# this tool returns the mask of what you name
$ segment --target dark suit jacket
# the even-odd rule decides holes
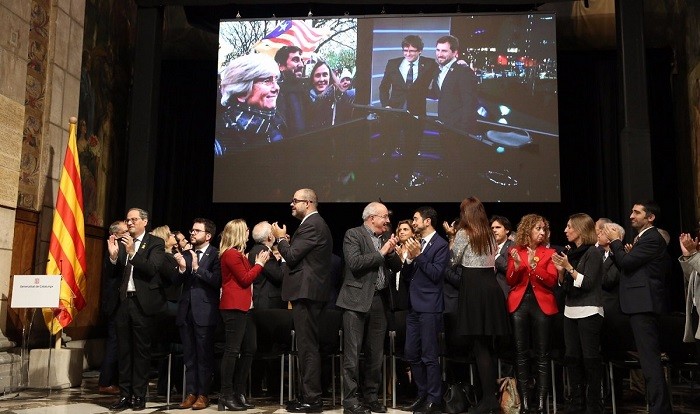
[[[115,314],[119,304],[119,288],[121,278],[115,274],[116,266],[111,264],[108,252],[103,263],[103,268],[101,292],[101,296],[100,300],[101,306],[101,311],[109,318],[113,317]]]
[[[622,312],[630,314],[648,312],[661,313],[665,311],[666,297],[665,281],[668,270],[668,262],[666,252],[667,244],[656,228],[652,227],[641,235],[629,253],[625,252],[624,245],[620,240],[616,240],[611,243],[611,248],[613,252],[615,261],[622,271],[619,295]]]
[[[346,231],[344,239],[343,249],[345,264],[344,280],[336,303],[338,307],[359,312],[368,312],[371,306],[375,290],[375,286],[379,273],[379,268],[382,267],[387,284],[391,284],[390,268],[397,270],[401,268],[401,262],[397,255],[393,252],[383,256],[374,245],[369,231],[364,224]],[[381,239],[382,246],[389,238],[391,233],[385,233]]]
[[[426,99],[430,83],[435,75],[437,67],[437,63],[432,59],[420,56],[416,63],[418,71],[417,75],[411,85],[407,85],[399,70],[400,65],[404,59],[403,57],[389,60],[386,66],[382,80],[379,87],[380,99],[381,105],[399,109],[406,109],[413,114],[425,116],[426,110]]]
[[[307,299],[324,302],[328,301],[329,295],[329,274],[331,269],[333,242],[332,235],[326,223],[318,213],[314,213],[306,218],[293,235],[290,243],[283,239],[278,246],[278,250],[287,263],[290,275],[283,280],[282,289],[282,299],[292,301],[299,299]]]
[[[187,266],[183,274],[177,273],[177,282],[182,284],[182,292],[180,297],[176,319],[176,325],[181,326],[186,323],[188,310],[191,309],[193,321],[200,326],[214,326],[218,324],[220,316],[219,309],[219,303],[221,283],[221,271],[219,255],[216,247],[209,245],[203,253],[196,273],[192,269],[192,256],[189,250],[182,253]]]
[[[443,287],[444,283],[444,273],[449,263],[450,255],[448,243],[436,233],[431,239],[421,254],[416,257],[410,264],[404,266],[400,274],[409,281],[409,302],[412,309],[417,312],[431,312],[436,313],[444,311]]]
[[[438,100],[438,119],[447,126],[466,132],[475,132],[476,128],[477,106],[477,82],[475,74],[469,67],[459,65],[455,61],[450,67],[443,81],[441,89],[438,87],[436,78],[433,86],[433,90]]]
[[[462,269],[460,265],[452,266],[448,265],[446,268],[444,278],[445,278],[444,289],[444,311],[448,313],[458,311],[459,303],[459,293],[462,274]]]
[[[509,255],[509,251],[514,247],[514,240],[507,239],[506,241],[498,253],[499,253],[495,260],[496,278],[498,283],[501,287],[504,292],[505,297],[507,297],[510,287],[506,280],[506,274]]]
[[[281,288],[284,274],[288,274],[287,264],[277,260],[271,255],[270,259],[265,264],[262,271],[253,283],[253,305],[254,309],[287,309],[287,304],[281,298]],[[255,265],[255,258],[262,250],[270,250],[265,244],[256,243],[251,249],[248,254],[248,259],[251,265]]]
[[[136,290],[136,296],[145,315],[155,315],[164,311],[166,301],[164,289],[160,273],[161,266],[164,259],[165,252],[164,242],[161,238],[145,233],[138,250],[130,262],[133,266],[133,279]],[[124,276],[127,256],[124,246],[120,242],[118,256],[116,264],[111,264],[110,276],[118,280],[118,289]],[[119,296],[119,291],[115,294]]]

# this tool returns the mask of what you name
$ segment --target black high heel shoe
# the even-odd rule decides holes
[[[235,394],[234,397],[239,405],[245,408],[246,409],[250,409],[255,408],[255,405],[247,402],[247,400],[244,394]]]
[[[218,400],[218,411],[224,411],[228,410],[233,411],[244,411],[247,409],[238,403],[236,399],[232,396],[220,396]]]

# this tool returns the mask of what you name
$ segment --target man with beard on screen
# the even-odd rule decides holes
[[[275,60],[279,66],[279,69],[281,73],[279,83],[280,90],[277,102],[277,111],[282,116],[286,123],[289,135],[292,136],[305,132],[307,124],[306,117],[307,111],[310,101],[308,93],[308,85],[303,77],[304,73],[304,62],[301,55],[303,50],[296,46],[283,46],[275,53]]]

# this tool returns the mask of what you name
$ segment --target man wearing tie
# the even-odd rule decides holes
[[[420,147],[420,141],[423,135],[424,126],[422,120],[415,117],[424,117],[426,113],[426,99],[430,83],[437,69],[437,65],[433,59],[421,56],[424,46],[423,40],[418,35],[407,35],[401,43],[403,57],[391,59],[387,62],[382,80],[379,86],[379,94],[381,105],[388,108],[404,109],[414,116],[408,116],[404,114],[392,115],[384,115],[383,134],[387,136],[386,143],[395,145],[386,147],[385,153],[393,153],[399,145],[398,141],[403,135],[404,143],[402,152],[404,157],[403,163],[397,172],[402,184],[415,185],[419,176],[413,169]],[[397,137],[389,141],[388,137]]]
[[[630,316],[630,323],[639,355],[640,363],[647,385],[647,392],[650,414],[666,414],[672,412],[669,393],[665,381],[661,359],[660,336],[660,315],[665,312],[666,294],[666,277],[669,269],[666,251],[667,244],[654,224],[660,211],[659,207],[653,200],[633,205],[630,217],[631,225],[639,233],[628,253],[622,243],[620,232],[613,226],[605,224],[604,233],[611,242],[610,246],[616,262],[622,271],[619,286],[619,294],[621,310]]]
[[[273,233],[278,243],[278,249],[289,268],[289,274],[284,278],[282,286],[282,299],[292,301],[292,317],[296,333],[301,381],[301,393],[296,401],[290,401],[285,409],[291,412],[319,412],[323,410],[321,379],[321,364],[319,348],[318,325],[319,316],[329,296],[329,274],[331,269],[333,242],[331,232],[323,218],[317,212],[318,199],[315,192],[310,189],[301,189],[296,191],[290,204],[293,216],[302,221],[289,242],[287,239],[286,226],[279,227],[277,223],[273,223]]]
[[[389,283],[390,269],[400,271],[401,261],[395,251],[397,239],[391,234],[388,227],[390,222],[388,210],[382,203],[372,202],[367,205],[362,213],[363,225],[348,230],[344,236],[343,249],[346,264],[343,283],[336,303],[338,307],[345,309],[343,316],[343,330],[344,334],[343,359],[344,414],[386,413],[388,409],[377,399],[381,381],[383,356],[387,324],[386,314],[390,307]],[[364,382],[361,393],[365,401],[365,406],[358,400],[359,368],[359,355],[364,348],[365,362],[363,376]]]
[[[281,289],[284,273],[286,272],[287,264],[271,255],[269,260],[264,265],[263,270],[253,283],[253,309],[287,309],[287,303],[281,299]],[[262,221],[254,226],[252,233],[252,237],[255,242],[255,244],[248,253],[248,259],[252,265],[254,265],[257,254],[264,250],[272,251],[272,249],[275,239],[272,233],[272,227],[270,223],[266,221]]]
[[[415,233],[421,237],[420,243],[412,238],[405,243],[408,254],[401,275],[409,282],[409,311],[406,322],[406,332],[405,355],[407,360],[411,365],[411,371],[418,390],[417,399],[406,409],[415,413],[424,413],[433,414],[440,413],[442,404],[441,377],[439,358],[438,336],[443,327],[442,313],[444,309],[443,288],[444,284],[443,275],[450,259],[449,244],[435,232],[434,225],[437,221],[437,212],[431,207],[421,207],[414,214],[412,223]]]
[[[110,265],[107,269],[110,277],[120,279],[119,297],[120,301],[116,316],[119,363],[119,377],[120,399],[111,406],[111,410],[121,410],[129,408],[140,410],[145,408],[145,399],[148,382],[148,374],[151,362],[151,333],[156,316],[165,310],[166,298],[159,270],[164,259],[165,249],[163,239],[146,233],[148,221],[148,211],[138,208],[133,208],[128,211],[126,221],[129,233],[118,239],[113,235],[109,237],[107,245],[109,254]]]
[[[204,218],[195,218],[190,233],[190,242],[193,248],[174,255],[178,265],[177,283],[182,283],[182,292],[179,300],[176,321],[183,347],[183,358],[185,362],[187,395],[178,408],[185,409],[203,409],[209,406],[209,394],[213,371],[214,338],[216,327],[220,319],[219,304],[221,281],[221,270],[218,249],[209,244],[215,234],[216,227],[212,220]]]

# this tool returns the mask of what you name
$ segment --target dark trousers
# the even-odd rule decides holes
[[[214,360],[214,338],[216,326],[199,326],[194,322],[191,310],[188,313],[184,324],[179,326],[179,332],[183,348],[183,356],[185,369],[187,393],[197,395],[209,395],[212,380]]]
[[[226,396],[230,396],[235,393],[238,394],[243,394],[245,390],[245,385],[249,375],[252,362],[253,356],[257,348],[257,338],[255,326],[249,313],[238,310],[221,310],[222,317],[225,329],[225,346],[221,364],[221,395]]]
[[[319,347],[318,328],[318,320],[325,303],[306,299],[299,299],[292,302],[292,315],[296,336],[299,364],[299,370],[301,378],[301,392],[300,399],[304,402],[311,403],[315,402],[321,398],[322,391],[321,380],[321,360]]]
[[[546,392],[549,386],[550,342],[550,333],[552,318],[542,311],[531,288],[529,286],[519,306],[512,314],[516,352],[516,374],[518,383],[524,387],[531,379],[529,353],[533,348],[537,366],[537,382],[540,392]]]
[[[359,377],[359,357],[364,345],[365,364],[364,362],[362,396],[367,403],[377,401],[382,373],[382,366],[384,351],[384,341],[386,334],[387,323],[386,316],[386,306],[381,294],[375,294],[368,312],[359,312],[346,309],[343,314],[344,346],[343,373],[345,398],[343,402],[344,407],[349,408],[359,403],[357,396]]]
[[[651,313],[639,313],[630,315],[630,322],[635,340],[636,345],[639,353],[640,363],[647,387],[647,396],[649,403],[649,410],[651,414],[666,414],[672,412],[669,393],[666,384],[661,360],[660,337],[660,315]]]
[[[603,321],[603,317],[598,314],[583,318],[573,319],[566,317],[564,321],[564,335],[566,351],[566,357],[570,359],[600,359],[600,335]]]
[[[439,348],[438,337],[443,328],[442,313],[422,313],[411,309],[408,313],[406,321],[405,359],[411,364],[411,370],[418,392],[418,397],[426,397],[428,402],[441,403],[442,399],[441,385],[441,373],[439,361]]]
[[[105,344],[105,354],[100,369],[100,373],[98,381],[98,386],[106,387],[118,384],[118,362],[117,358],[118,352],[118,342],[117,337],[115,315],[108,317],[107,336]]]
[[[125,298],[120,304],[116,316],[116,327],[118,343],[119,367],[119,385],[122,396],[132,396],[145,398],[148,382],[148,377],[151,361],[151,336],[154,325],[154,317],[145,315],[142,310],[137,298],[134,296]]]

